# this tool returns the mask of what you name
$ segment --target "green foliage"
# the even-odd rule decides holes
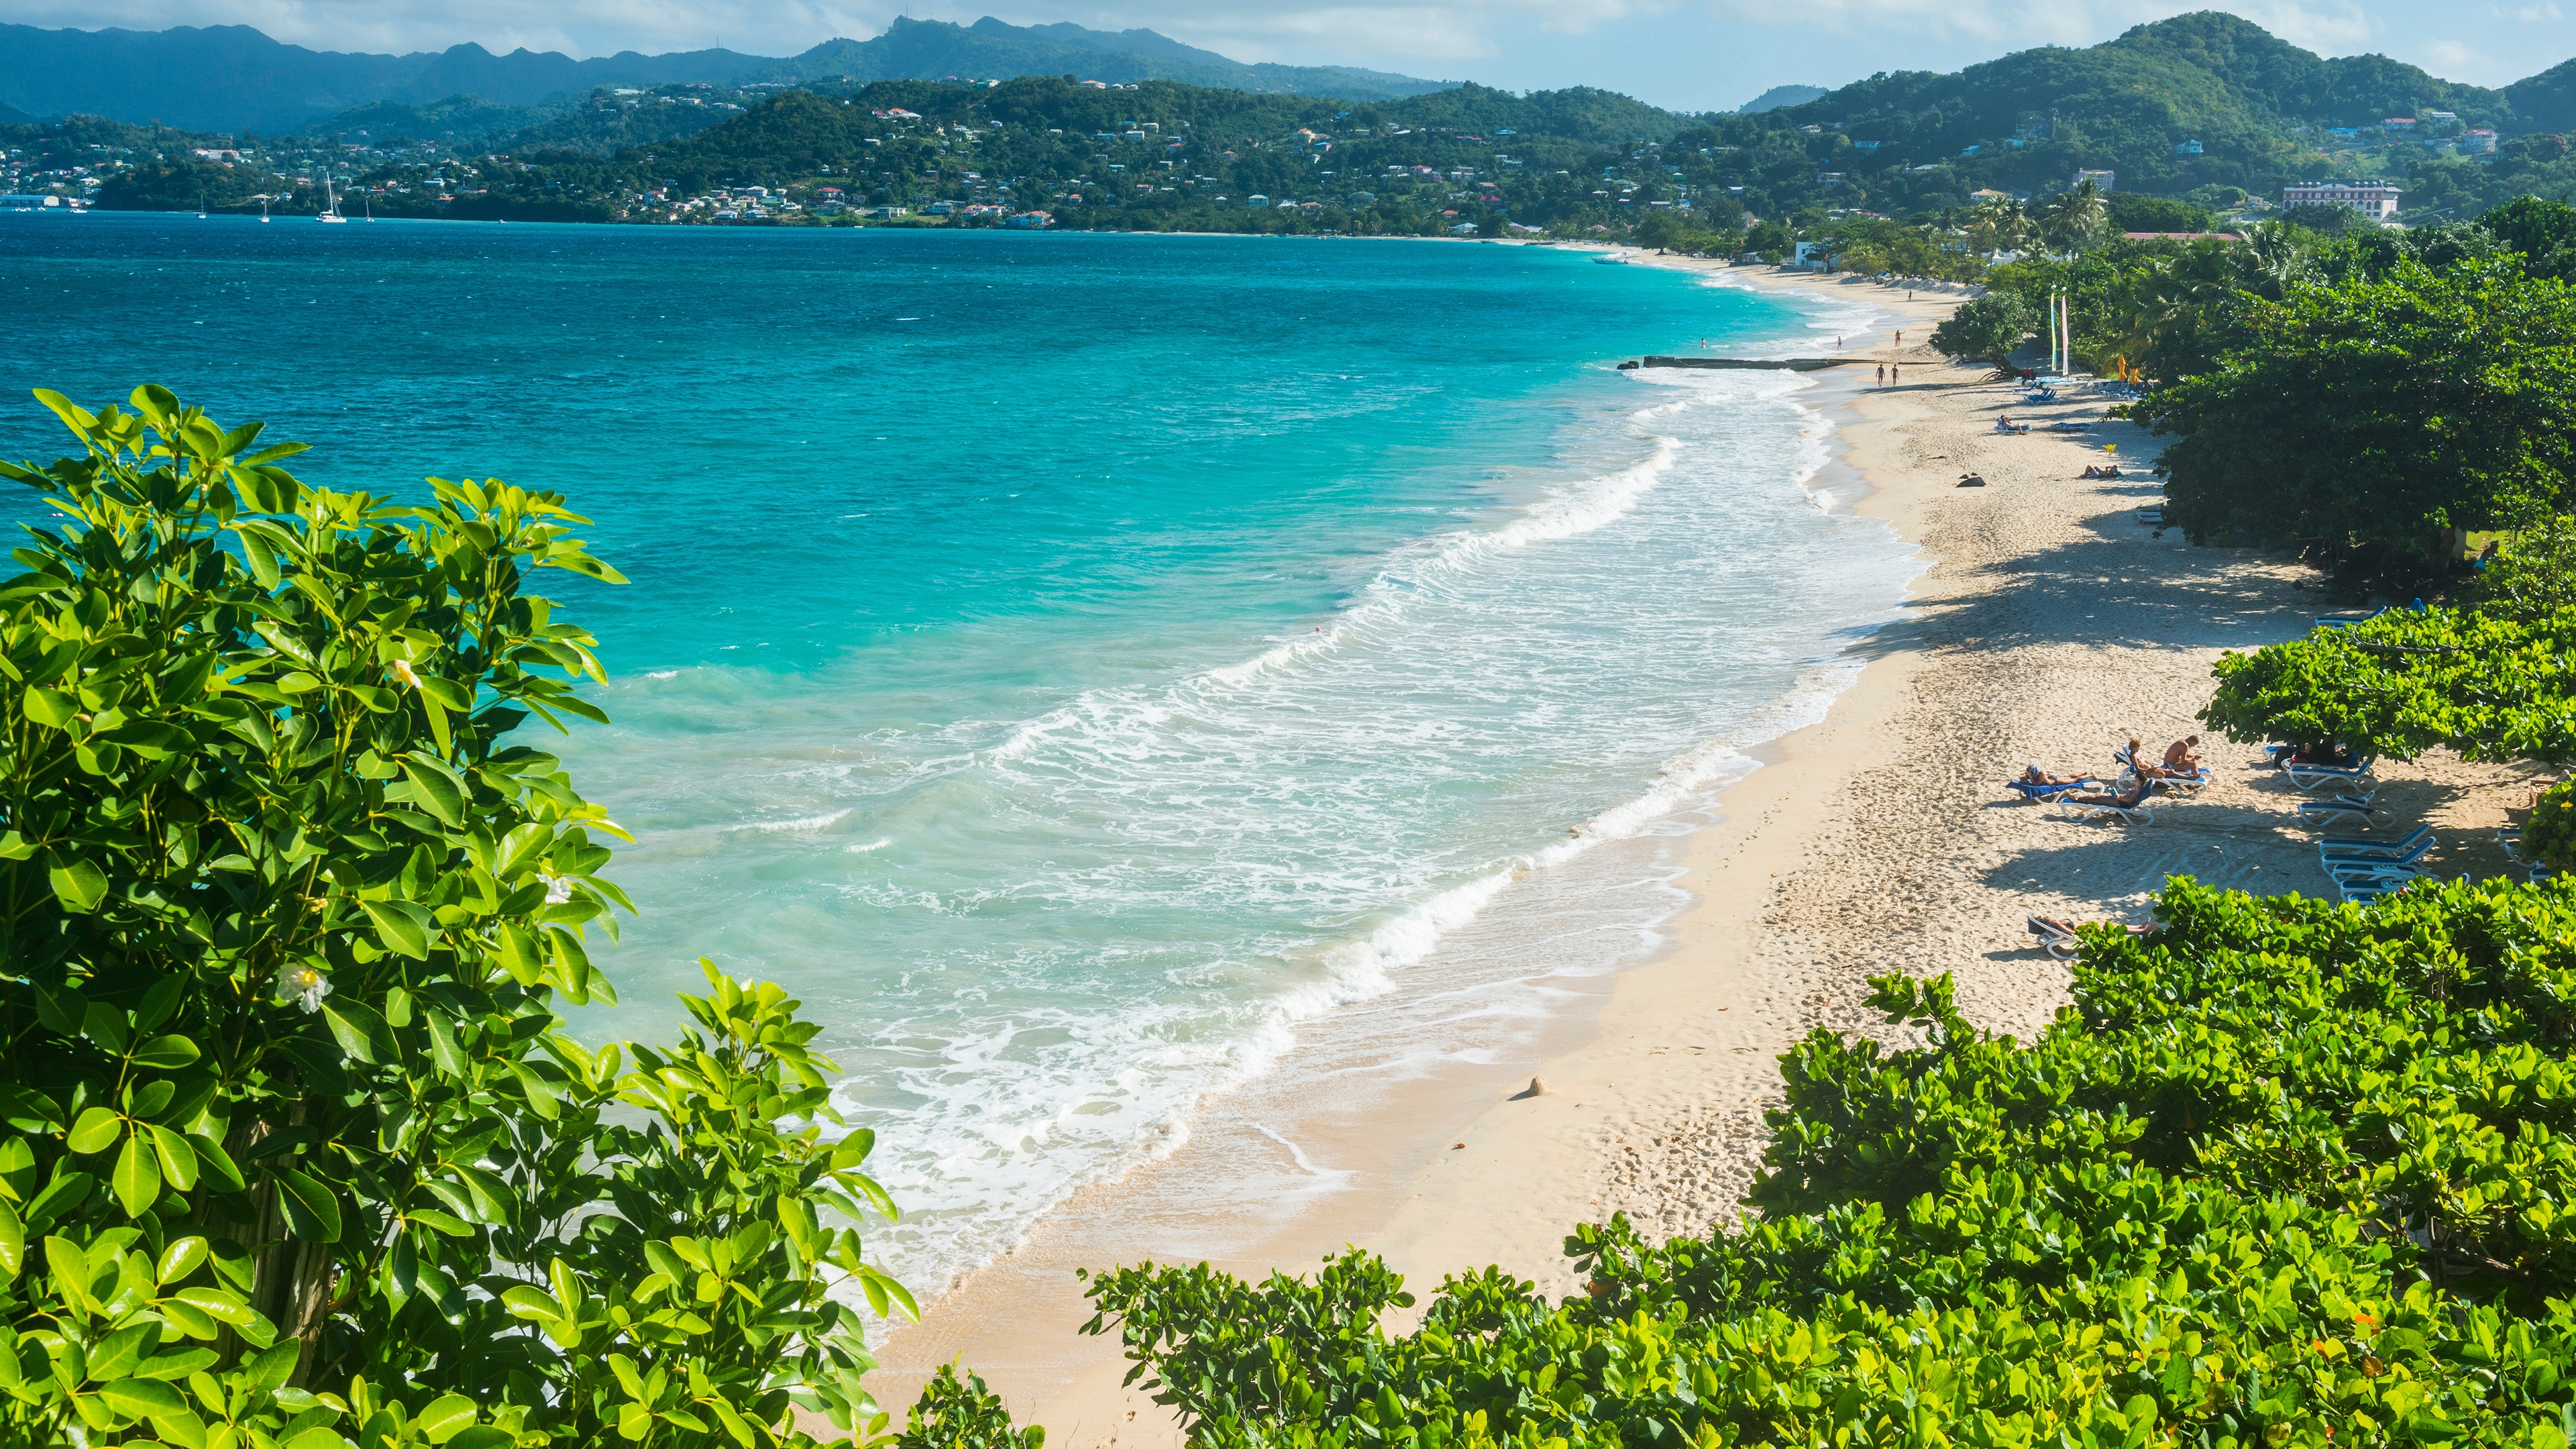
[[[2433,747],[2447,747],[2475,760],[2576,760],[2576,608],[2563,607],[2529,618],[2443,607],[2391,611],[2351,628],[2316,630],[2306,637],[2245,654],[2229,651],[2215,665],[2219,688],[2199,718],[2237,740],[2342,741],[2371,752],[2410,759]]]
[[[2576,782],[2561,782],[2541,794],[2522,833],[2521,846],[2524,854],[2546,862],[2552,869],[2563,871],[2576,867]]]
[[[1114,1331],[1198,1445],[1824,1445],[2361,1446],[2469,1443],[2563,1449],[2576,1416],[2576,1224],[2569,1102],[2576,1101],[2576,896],[2557,886],[2449,883],[2361,907],[2224,892],[2177,878],[2161,894],[2153,936],[2086,927],[2073,1004],[2029,1047],[1981,1033],[1957,1017],[1947,983],[1879,977],[1873,1003],[1926,1044],[1894,1050],[1817,1031],[1782,1059],[1785,1092],[1751,1218],[1734,1231],[1648,1248],[1624,1221],[1578,1230],[1566,1247],[1592,1275],[1589,1294],[1554,1306],[1497,1271],[1447,1279],[1414,1333],[1391,1337],[1378,1326],[1403,1289],[1373,1258],[1346,1253],[1310,1282],[1277,1276],[1256,1287],[1207,1270],[1143,1267],[1093,1278],[1094,1332]]]
[[[1999,368],[2007,366],[2010,353],[2034,333],[2040,324],[2035,314],[2017,294],[2007,291],[1993,292],[1962,304],[1930,334],[1930,344],[1945,356],[1992,363]]]
[[[2576,207],[2525,195],[2480,215],[2478,223],[2505,245],[2524,255],[2526,269],[2533,274],[2567,280],[2576,276]]]
[[[262,446],[258,423],[230,430],[150,386],[101,413],[40,392],[82,447],[51,466],[0,465],[58,515],[14,554],[26,572],[0,585],[0,1102],[14,1134],[0,1142],[0,1439],[11,1443],[366,1444],[531,1445],[617,1436],[646,1445],[809,1445],[790,1403],[871,1433],[857,1323],[826,1291],[850,1276],[880,1309],[908,1299],[861,1260],[853,1221],[891,1205],[859,1171],[868,1134],[827,1142],[829,1064],[777,986],[742,987],[714,972],[678,1047],[586,1047],[568,1035],[557,1004],[616,999],[583,944],[627,902],[602,872],[616,828],[546,753],[504,741],[522,720],[600,719],[574,685],[601,676],[591,637],[523,586],[542,568],[620,582],[581,546],[561,497],[490,482],[432,480],[426,507],[306,487],[279,465],[301,445]]]
[[[999,1395],[991,1393],[980,1376],[968,1372],[961,1378],[954,1364],[940,1366],[909,1413],[907,1428],[898,1441],[898,1449],[1030,1449],[1042,1449],[1046,1436],[1042,1426],[1014,1427]]]
[[[2156,432],[2181,434],[2166,450],[2168,518],[2196,542],[2238,534],[2301,541],[2329,562],[2384,567],[2393,558],[2419,560],[2442,529],[2490,527],[2501,518],[2561,510],[2576,433],[2576,292],[2503,263],[2461,263],[2436,273],[2407,258],[2386,276],[2293,286],[2284,302],[2249,307],[2250,340],[2225,352],[2211,370],[2154,393],[2136,412]]]
[[[2112,230],[2126,232],[2202,233],[2215,230],[2214,219],[2207,211],[2188,202],[2149,196],[2134,192],[2117,192],[2107,198],[2107,221]]]

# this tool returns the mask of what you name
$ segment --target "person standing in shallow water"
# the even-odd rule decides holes
[[[1877,385],[1883,387],[1887,384],[1888,377],[1888,370],[1885,364],[1880,364],[1877,368]]]

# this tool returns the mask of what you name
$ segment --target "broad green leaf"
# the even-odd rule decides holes
[[[86,859],[76,859],[67,864],[49,865],[47,876],[50,887],[65,909],[77,914],[86,914],[95,911],[105,898],[109,887],[107,877],[94,862]]]
[[[302,1170],[290,1167],[274,1168],[279,1204],[294,1237],[313,1242],[337,1242],[343,1230],[337,1197],[325,1186]]]
[[[5,1198],[0,1198],[0,1283],[14,1280],[22,1270],[25,1257],[25,1226],[14,1209]]]
[[[193,1190],[198,1176],[199,1162],[192,1148],[184,1137],[168,1128],[155,1124],[144,1129],[151,1139],[153,1154],[161,1175],[175,1190],[185,1193]]]
[[[158,1202],[162,1185],[162,1176],[154,1154],[140,1133],[127,1136],[111,1177],[111,1187],[121,1205],[129,1216],[140,1217]]]
[[[421,1409],[413,1422],[415,1428],[431,1444],[445,1444],[463,1429],[473,1424],[479,1413],[473,1401],[461,1395],[451,1393],[442,1396]]]
[[[74,1153],[89,1154],[103,1151],[114,1145],[124,1130],[124,1119],[108,1107],[95,1106],[84,1110],[75,1123],[67,1139],[67,1145]]]
[[[221,1288],[191,1286],[179,1289],[170,1296],[199,1310],[220,1323],[237,1328],[251,1324],[259,1317],[238,1295]]]
[[[279,1443],[276,1449],[345,1449],[346,1441],[333,1429],[319,1425],[304,1429]]]
[[[153,1416],[150,1421],[155,1434],[161,1441],[178,1449],[207,1449],[208,1439],[203,1422],[193,1411],[184,1411],[178,1414]]]
[[[447,1449],[513,1449],[518,1441],[510,1432],[491,1425],[479,1425],[465,1429],[446,1441]]]
[[[22,708],[27,718],[41,724],[58,729],[70,723],[79,713],[77,700],[68,694],[47,688],[31,688],[25,693]]]
[[[166,1285],[189,1276],[208,1260],[208,1244],[202,1236],[186,1236],[169,1241],[156,1264],[155,1276],[157,1284]]]
[[[202,1134],[185,1134],[186,1139],[202,1170],[208,1173],[228,1191],[242,1191],[246,1184],[238,1167],[220,1145]]]
[[[30,1088],[11,1083],[0,1082],[0,1121],[22,1132],[37,1133],[59,1130],[61,1125],[61,1110],[51,1097]]]
[[[463,781],[445,763],[417,753],[403,755],[400,761],[404,774],[414,787],[416,801],[451,829],[463,828],[467,795]]]
[[[373,1009],[356,1000],[336,996],[323,999],[322,1014],[334,1038],[349,1057],[372,1064],[391,1062],[396,1055],[390,1030]]]
[[[368,901],[360,901],[362,909],[375,927],[379,938],[391,951],[415,960],[427,960],[430,941],[437,931],[436,922],[425,909],[409,901]]]
[[[430,1040],[432,1060],[438,1070],[460,1080],[468,1074],[469,1064],[444,1013],[433,1009],[424,1012],[424,1024]]]
[[[137,1049],[132,1059],[138,1064],[158,1070],[176,1070],[196,1062],[202,1054],[195,1042],[184,1036],[173,1034],[154,1038]]]
[[[96,1182],[94,1175],[84,1172],[64,1173],[50,1183],[27,1206],[22,1216],[30,1232],[41,1230],[57,1217],[73,1210],[85,1201]]]
[[[167,1383],[141,1378],[123,1378],[105,1385],[98,1391],[120,1415],[137,1419],[155,1415],[172,1415],[187,1412],[186,1402],[177,1390]]]

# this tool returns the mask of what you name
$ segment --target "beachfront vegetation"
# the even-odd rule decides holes
[[[2567,1145],[2576,899],[2557,887],[2448,883],[2360,909],[2293,897],[2260,899],[2174,879],[2158,898],[2154,934],[2086,926],[2071,1006],[2031,1045],[1981,1033],[1954,1012],[1948,980],[1877,979],[1874,1002],[1912,1047],[1814,1033],[1787,1055],[1754,1220],[1653,1247],[1618,1219],[1568,1238],[1590,1293],[1555,1304],[1494,1269],[1444,1280],[1415,1332],[1386,1334],[1380,1316],[1411,1297],[1375,1259],[1350,1252],[1310,1279],[1247,1283],[1207,1269],[1143,1265],[1093,1277],[1094,1332],[1115,1334],[1197,1445],[2059,1445],[2273,1449],[2466,1443],[2564,1449],[2575,1426],[2576,1155]]]
[[[145,387],[102,412],[41,392],[78,447],[50,466],[0,465],[53,508],[52,527],[30,530],[0,609],[0,1116],[0,1443],[233,1449],[582,1444],[806,1446],[810,1430],[874,1432],[853,1312],[826,1292],[847,1282],[882,1310],[909,1300],[860,1259],[859,1215],[890,1206],[860,1171],[869,1136],[828,1137],[830,1065],[781,991],[715,974],[677,1045],[584,1045],[563,1012],[616,997],[584,945],[627,901],[602,872],[618,829],[517,726],[602,718],[576,687],[602,677],[590,636],[527,586],[541,569],[618,583],[576,540],[562,498],[500,483],[434,480],[422,505],[304,486],[280,465],[297,452]]]
[[[1930,334],[1930,345],[1947,356],[1990,363],[1999,369],[2009,366],[2009,355],[2040,325],[2023,298],[2012,292],[1992,292],[1961,304]]]
[[[2382,572],[2398,562],[2421,568],[2428,545],[2450,530],[2489,528],[2500,518],[2562,512],[2576,453],[2576,293],[2555,279],[2533,278],[2512,258],[2471,259],[2437,269],[2403,255],[2383,274],[2362,270],[2338,283],[2294,286],[2282,301],[2247,298],[2236,327],[2243,337],[2203,371],[2155,392],[2135,410],[2141,422],[2179,437],[2165,448],[2167,520],[2196,541],[2250,536],[2308,543],[2321,562],[2347,571]]]

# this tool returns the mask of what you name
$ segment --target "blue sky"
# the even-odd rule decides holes
[[[1246,60],[1347,64],[1526,89],[1590,83],[1683,110],[1731,108],[1775,83],[1839,84],[1881,70],[1955,67],[2033,44],[2096,44],[2137,23],[2208,6],[2143,0],[1402,0],[1376,5],[1333,0],[1010,0],[982,5],[931,0],[559,0],[533,7],[520,0],[0,0],[0,21],[86,28],[242,23],[314,48],[404,51],[476,40],[498,51],[520,45],[581,55],[721,46],[757,53],[788,54],[835,35],[866,38],[897,14],[968,22],[987,12],[1017,23],[1069,20],[1107,30],[1142,26]],[[2453,79],[2498,86],[2576,55],[2576,23],[2557,0],[2280,0],[2224,4],[2220,4],[2307,48],[2332,55],[2380,51]]]

